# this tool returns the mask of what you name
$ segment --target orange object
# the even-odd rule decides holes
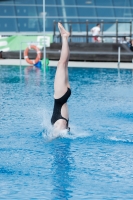
[[[24,59],[28,62],[26,63],[32,64],[36,64],[41,58],[41,52],[39,48],[34,45],[31,45],[25,49],[24,54]],[[37,56],[35,59],[36,60],[30,60],[28,57],[28,53],[30,49],[32,49],[36,50]]]

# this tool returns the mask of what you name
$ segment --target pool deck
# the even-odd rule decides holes
[[[81,61],[83,62],[77,61],[69,61],[68,67],[69,65],[69,67],[88,68],[118,68],[118,63],[116,62],[85,62]],[[25,60],[21,60],[21,64],[19,59],[0,59],[0,66],[8,66],[12,65],[17,66],[29,66],[29,65]],[[133,69],[133,63],[128,63],[122,62],[121,64],[120,62],[119,68],[124,69]],[[57,66],[58,61],[56,61],[50,60],[49,62],[49,66],[55,67],[56,66]]]

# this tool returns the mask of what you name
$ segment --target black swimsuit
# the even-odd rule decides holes
[[[51,124],[53,125],[57,120],[62,119],[66,120],[67,122],[67,128],[68,126],[68,119],[67,119],[63,117],[62,117],[61,113],[61,109],[64,103],[65,104],[66,103],[71,94],[71,91],[69,87],[67,91],[61,98],[57,99],[54,99],[54,105],[53,114],[51,120]]]

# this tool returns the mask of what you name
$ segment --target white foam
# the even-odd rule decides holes
[[[107,138],[110,139],[108,140],[119,142],[125,142],[132,143],[133,141],[133,140],[129,139],[119,138],[115,136],[111,136]]]
[[[76,126],[76,128],[73,126],[71,126],[70,133],[67,129],[59,131],[58,129],[58,131],[52,127],[52,125],[48,122],[45,126],[43,122],[43,132],[42,134],[44,139],[49,140],[53,140],[59,138],[66,138],[70,139],[83,138],[90,136],[91,136],[91,134],[87,132],[85,132],[81,130],[79,130]],[[46,124],[46,121],[45,122]]]
[[[59,138],[69,138],[69,134],[67,128],[66,130],[58,131],[54,129],[53,128],[52,126],[50,131],[50,128],[49,130],[45,129],[42,134],[44,139],[48,140],[49,141]]]
[[[58,138],[64,138],[73,139],[80,138],[84,138],[89,136],[89,138],[92,134],[88,131],[84,131],[79,127],[70,123],[70,133],[67,129],[60,131],[55,130],[52,126],[50,121],[51,117],[51,112],[50,112],[45,108],[46,109],[42,112],[44,113],[42,125],[43,129],[42,135],[44,139],[48,140],[52,140]]]

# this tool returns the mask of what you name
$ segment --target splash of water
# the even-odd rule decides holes
[[[122,138],[114,136],[111,136],[107,138],[108,140],[116,142],[129,143],[133,143],[133,140],[128,138]]]
[[[70,131],[67,130],[67,129],[60,131],[55,130],[51,124],[50,122],[51,114],[46,108],[45,108],[44,112],[42,113],[44,113],[42,125],[43,129],[42,135],[44,139],[49,141],[57,138],[66,138],[70,139],[83,138],[88,137],[92,135],[89,131],[85,131],[83,130],[79,127],[72,124],[70,124]]]

